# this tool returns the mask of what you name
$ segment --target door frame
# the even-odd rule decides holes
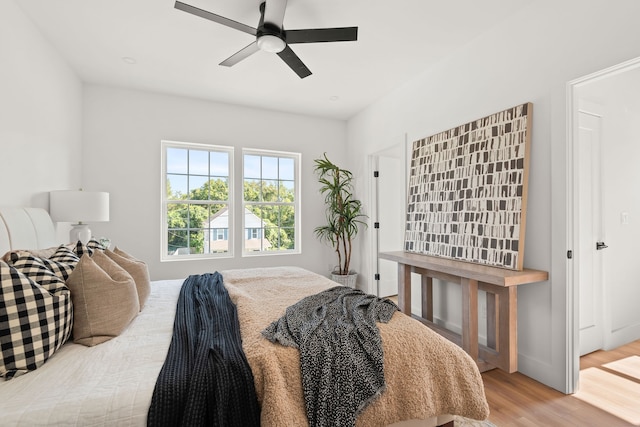
[[[566,247],[570,250],[577,248],[577,226],[576,215],[578,211],[576,190],[577,170],[576,166],[578,142],[578,119],[579,101],[577,97],[577,89],[585,85],[640,67],[640,57],[638,57],[568,82],[566,86],[566,191]],[[579,288],[576,282],[579,263],[567,257],[566,262],[566,350],[566,378],[565,387],[568,393],[573,393],[577,390],[580,366],[579,327]]]

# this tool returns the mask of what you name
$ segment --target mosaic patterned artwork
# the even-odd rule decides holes
[[[531,128],[532,103],[525,103],[420,140],[413,142],[410,172],[405,243],[406,251],[519,270],[523,269],[523,262],[528,174],[528,158]]]

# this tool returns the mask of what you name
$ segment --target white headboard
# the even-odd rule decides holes
[[[56,246],[56,235],[54,225],[47,211],[41,208],[5,207],[0,207],[0,257],[9,250],[16,249],[41,249]]]

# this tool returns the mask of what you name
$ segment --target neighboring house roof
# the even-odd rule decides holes
[[[229,227],[228,208],[225,207],[212,216],[208,220],[208,228],[217,229],[228,229]],[[260,250],[270,248],[272,245],[267,239],[264,238],[260,239],[245,239],[244,243],[245,247],[245,250],[252,251]],[[245,229],[249,228],[250,229],[262,228],[262,220],[248,209],[244,209],[245,218],[244,223]],[[228,240],[215,240],[209,242],[210,250],[219,251],[228,250]]]
[[[228,210],[229,209],[225,207],[212,216],[208,220],[209,228],[229,228]],[[262,223],[261,219],[250,211],[250,210],[246,208],[244,209],[245,219],[244,224],[246,228],[262,228]]]

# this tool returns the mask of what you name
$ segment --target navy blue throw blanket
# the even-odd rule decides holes
[[[148,414],[147,426],[218,426],[230,427],[260,426],[260,411],[254,387],[253,376],[242,347],[237,311],[224,286],[222,274],[216,272],[199,275],[191,275],[185,280],[179,296],[172,339],[166,359],[157,380]]]

